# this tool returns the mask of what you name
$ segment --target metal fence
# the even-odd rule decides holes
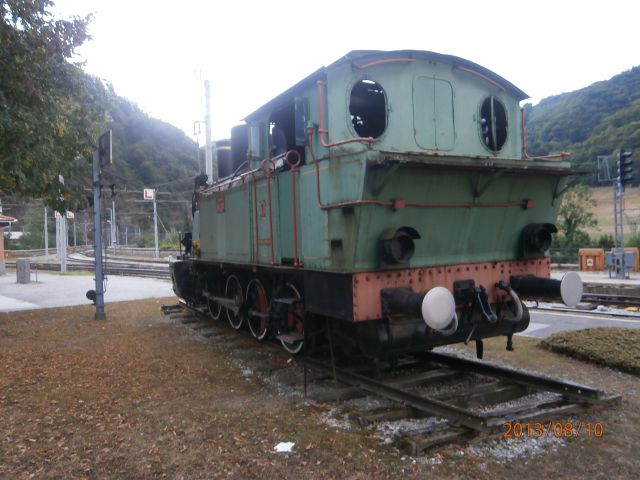
[[[577,248],[569,247],[564,247],[560,248],[551,248],[550,251],[551,263],[559,265],[570,265],[579,264],[579,257]]]

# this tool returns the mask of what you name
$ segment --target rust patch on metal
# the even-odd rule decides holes
[[[416,292],[426,292],[436,286],[443,286],[452,291],[454,281],[473,279],[477,286],[482,285],[486,288],[490,302],[494,302],[498,299],[504,297],[504,292],[496,288],[495,284],[501,280],[509,283],[510,275],[525,275],[529,274],[545,278],[550,277],[550,258],[528,260],[474,263],[438,266],[377,272],[358,273],[353,275],[353,321],[358,322],[378,319],[382,318],[382,310],[380,298],[380,290],[384,288],[410,288]]]
[[[220,195],[216,196],[216,212],[219,213],[224,213],[225,211],[225,199],[223,195]]]

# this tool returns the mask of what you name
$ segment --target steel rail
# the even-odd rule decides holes
[[[546,392],[559,394],[558,399],[546,401],[538,405],[530,405],[518,412],[507,410],[488,413],[476,413],[470,408],[460,407],[442,400],[442,395],[435,397],[423,397],[402,389],[402,385],[414,383],[411,381],[404,382],[396,378],[386,383],[353,371],[337,367],[326,360],[321,360],[308,355],[291,357],[278,346],[269,342],[261,342],[260,345],[278,355],[285,355],[304,368],[305,386],[307,367],[324,372],[338,382],[370,394],[386,398],[403,404],[411,409],[446,419],[449,425],[447,434],[452,440],[468,434],[491,431],[509,420],[544,417],[584,411],[595,405],[604,405],[621,401],[621,395],[602,391],[584,385],[517,370],[509,367],[499,366],[440,353],[426,352],[415,356],[410,365],[439,364],[452,371],[480,375],[494,378],[504,383],[505,388],[524,387],[523,392]],[[199,316],[209,318],[206,314],[193,306],[181,301],[176,305],[163,306],[164,313],[172,313],[181,308],[192,312]],[[498,397],[494,395],[484,399],[483,403],[495,403]],[[427,444],[442,442],[443,437],[429,440]],[[250,338],[248,332],[237,331],[233,332]],[[505,402],[511,398],[503,398]]]
[[[430,352],[421,353],[421,358],[447,366],[461,368],[477,374],[485,375],[541,390],[561,394],[570,400],[580,402],[595,403],[612,400],[621,397],[618,395],[613,397],[606,392],[583,385],[568,381],[555,379],[542,375],[525,372],[510,368],[458,357],[446,354]]]
[[[596,302],[608,304],[625,304],[635,306],[640,306],[640,296],[634,295],[605,294],[605,293],[583,293],[582,298],[582,302]]]
[[[395,401],[401,402],[423,412],[445,418],[454,424],[461,425],[476,431],[487,430],[487,420],[484,416],[476,414],[468,410],[448,404],[444,402],[430,398],[418,396],[359,374],[335,367],[336,380],[350,385],[373,394],[388,398]],[[333,367],[319,360],[304,356],[299,362],[318,369],[333,372]]]

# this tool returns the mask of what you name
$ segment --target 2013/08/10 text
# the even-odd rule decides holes
[[[535,438],[547,437],[565,438],[582,436],[599,438],[603,437],[605,429],[602,422],[560,422],[556,421],[542,422],[525,422],[513,421],[504,423],[503,438],[520,438],[525,436]]]

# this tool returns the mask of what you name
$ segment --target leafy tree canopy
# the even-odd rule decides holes
[[[17,194],[29,197],[42,197],[46,204],[60,211],[74,208],[80,203],[82,183],[78,181],[78,172],[85,173],[100,126],[104,125],[107,92],[99,80],[85,75],[78,64],[73,62],[76,49],[88,39],[87,28],[90,17],[54,20],[49,10],[54,4],[49,0],[0,0],[0,193]],[[59,175],[64,176],[64,185],[59,183]]]
[[[598,155],[610,156],[610,166],[613,170],[615,156],[621,147],[637,151],[640,150],[640,65],[615,76],[609,80],[595,83],[580,90],[546,98],[535,106],[525,105],[528,151],[532,155],[542,155],[563,150],[571,152],[571,162],[578,166],[594,165]],[[640,170],[640,155],[633,156],[636,171]],[[634,185],[638,183],[640,176],[635,175]]]
[[[592,196],[592,191],[587,185],[579,184],[570,189],[564,194],[558,216],[558,229],[564,240],[565,246],[585,245],[589,244],[589,237],[583,230],[584,228],[597,226],[597,222],[595,215],[591,212],[596,203]]]

